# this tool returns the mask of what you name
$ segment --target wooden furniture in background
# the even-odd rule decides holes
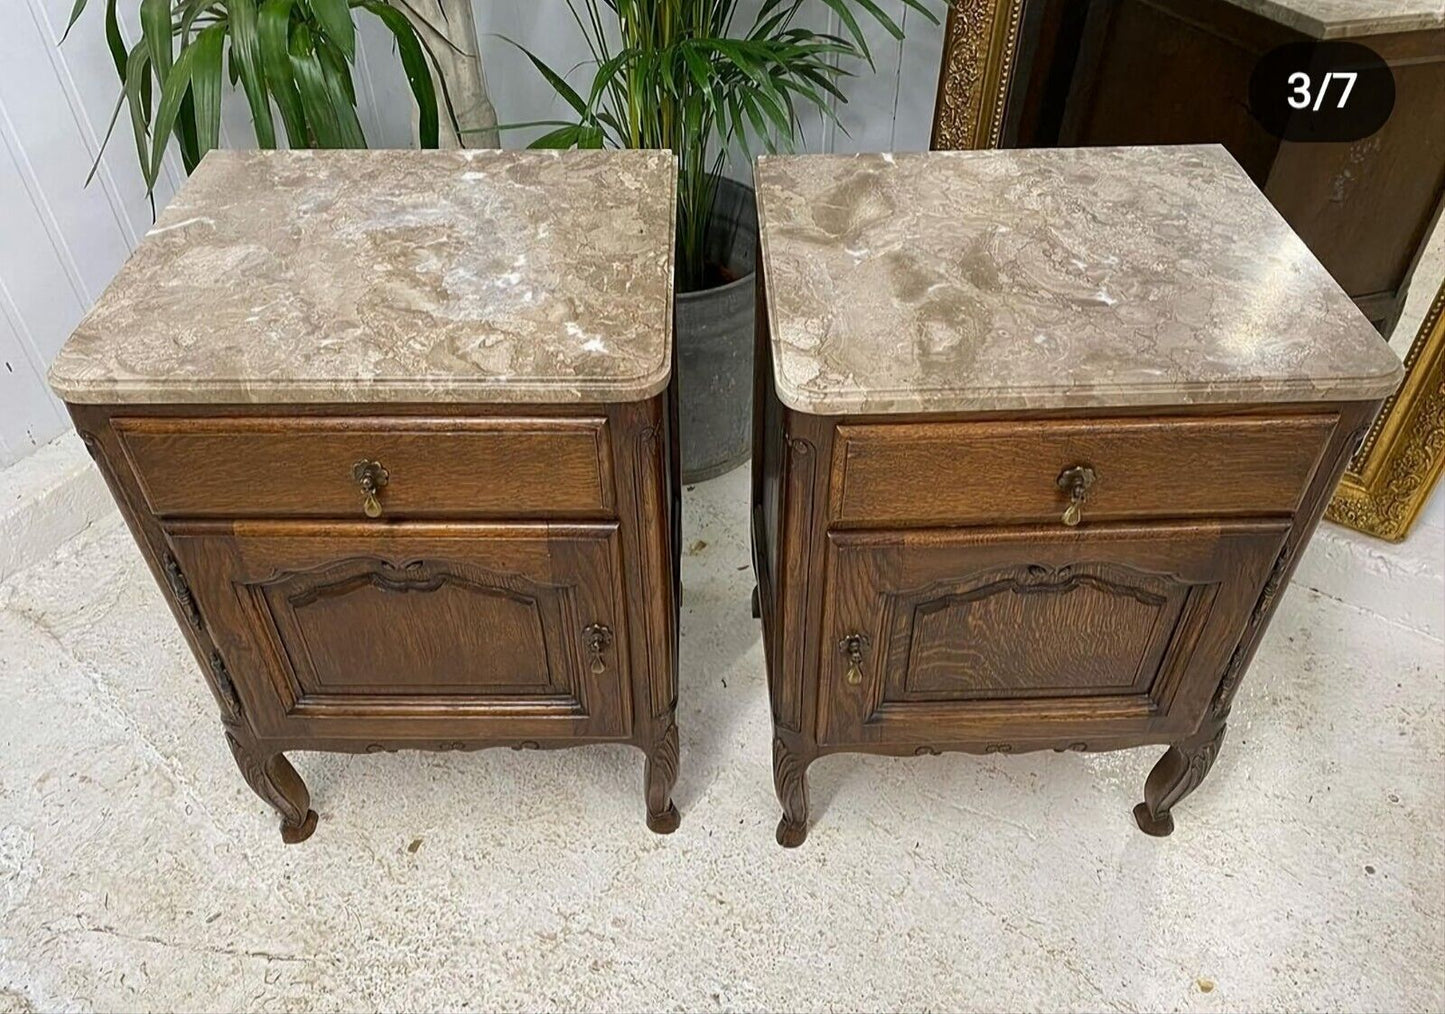
[[[317,823],[307,790],[285,752],[549,747],[625,741],[644,749],[647,825],[662,834],[679,824],[670,796],[677,769],[676,695],[679,498],[670,322],[673,158],[668,153],[211,153],[57,360],[50,377],[102,471],[219,704],[225,738],[248,785],[281,814],[284,841],[305,840]]]
[[[899,755],[1108,749],[1167,744],[1134,815],[1146,833],[1169,834],[1173,808],[1202,782],[1220,748],[1232,701],[1301,551],[1378,406],[1400,379],[1399,362],[1221,147],[1192,147],[761,159],[756,170],[762,235],[751,534],[774,721],[774,775],[783,814],[776,836],[785,847],[801,844],[808,829],[807,766],[819,756],[846,750]],[[1187,251],[1193,271],[1159,271]]]

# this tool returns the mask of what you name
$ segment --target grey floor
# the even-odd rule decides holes
[[[1159,841],[1138,833],[1129,814],[1157,750],[1090,756],[827,758],[812,767],[815,830],[799,851],[777,848],[761,643],[749,611],[744,469],[691,490],[687,502],[678,833],[659,839],[642,822],[640,753],[616,746],[554,752],[298,757],[322,821],[308,844],[283,847],[272,816],[244,786],[221,740],[214,705],[125,531],[112,521],[66,546],[53,561],[0,585],[0,1010],[739,1009],[1425,1010],[1445,1008],[1445,694],[1441,643],[1296,587],[1287,595],[1236,706],[1230,737],[1209,781],[1179,810],[1176,835]]]

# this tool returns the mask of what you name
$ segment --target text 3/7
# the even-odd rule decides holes
[[[1325,73],[1319,84],[1318,90],[1312,97],[1310,92],[1311,78],[1307,73],[1301,71],[1290,74],[1287,82],[1293,90],[1288,99],[1289,105],[1295,109],[1303,109],[1311,106],[1315,112],[1320,110],[1332,81],[1341,81],[1340,93],[1336,108],[1343,109],[1352,91],[1358,76],[1356,72],[1335,71]]]

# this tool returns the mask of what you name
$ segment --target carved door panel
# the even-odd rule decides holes
[[[238,522],[173,525],[168,536],[253,727],[261,736],[388,740],[492,738],[625,737],[631,728],[617,525],[341,524]]]
[[[831,531],[819,700],[819,738],[825,744],[980,742],[1003,749],[1031,741],[1191,731],[1202,716],[1284,540],[1285,521],[982,531]]]

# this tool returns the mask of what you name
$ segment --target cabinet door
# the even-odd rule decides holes
[[[830,532],[818,720],[820,742],[836,745],[971,742],[1003,749],[1033,741],[1187,732],[1198,724],[1288,531],[1285,521],[982,531]]]
[[[174,525],[167,534],[252,725],[261,736],[454,742],[470,738],[625,737],[631,725],[617,525],[529,525],[237,522]]]

